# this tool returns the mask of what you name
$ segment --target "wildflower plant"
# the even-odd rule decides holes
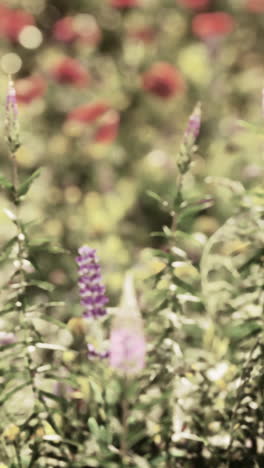
[[[255,461],[261,464],[263,459],[262,451],[257,442],[263,437],[263,423],[258,409],[264,405],[260,395],[263,382],[263,321],[261,316],[263,309],[262,279],[263,250],[263,204],[261,200],[262,188],[248,192],[239,182],[220,178],[208,178],[208,183],[228,187],[234,208],[234,214],[207,240],[203,238],[198,241],[184,232],[184,219],[211,205],[212,197],[190,203],[184,200],[184,177],[191,169],[201,122],[200,105],[190,117],[183,139],[178,158],[179,177],[171,227],[165,225],[162,232],[154,234],[165,238],[163,249],[152,251],[159,263],[159,271],[150,278],[150,287],[154,292],[148,295],[156,318],[151,327],[153,344],[156,354],[152,362],[152,369],[156,379],[161,383],[161,390],[167,395],[161,407],[163,411],[160,435],[164,449],[162,457],[164,467],[175,466],[175,456],[180,466],[208,466],[214,462],[222,466],[236,466],[236,459],[245,466]],[[170,209],[170,205],[157,198],[163,207]]]
[[[7,329],[1,330],[1,397],[0,402],[2,414],[6,426],[1,443],[1,458],[3,462],[10,460],[13,462],[12,466],[35,466],[43,454],[49,451],[49,438],[45,438],[45,424],[50,424],[56,432],[59,440],[58,430],[48,403],[50,386],[47,379],[52,379],[53,365],[46,360],[45,353],[55,353],[64,349],[59,343],[46,343],[38,324],[52,321],[48,311],[59,304],[49,300],[48,294],[52,289],[52,285],[38,277],[34,254],[36,245],[44,244],[47,250],[51,249],[46,242],[33,241],[30,237],[27,225],[21,218],[20,211],[24,199],[32,183],[39,175],[39,170],[30,175],[26,180],[20,182],[16,153],[20,146],[20,137],[15,87],[11,78],[8,85],[6,105],[6,139],[9,150],[11,169],[11,181],[2,174],[0,179],[1,187],[5,192],[12,208],[4,209],[16,229],[15,235],[2,247],[1,264],[9,264],[9,273],[3,288],[2,296],[3,304],[1,310],[2,326],[6,325]],[[68,452],[66,447],[61,449],[64,455]],[[41,294],[41,302],[36,301]]]

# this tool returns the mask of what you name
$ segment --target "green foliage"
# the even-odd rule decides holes
[[[24,60],[21,77],[41,73],[48,91],[19,107],[24,144],[21,148],[17,116],[10,116],[6,147],[1,147],[0,204],[8,218],[1,217],[0,389],[0,468],[85,468],[89,467],[110,468],[163,468],[260,467],[264,465],[263,428],[264,343],[263,330],[264,243],[262,166],[263,124],[246,122],[260,114],[260,66],[262,54],[259,38],[264,31],[261,17],[245,9],[247,2],[212,2],[210,11],[221,9],[234,16],[238,26],[229,37],[205,41],[197,39],[192,31],[192,18],[198,13],[173,0],[145,2],[143,8],[119,11],[106,2],[90,1],[26,2],[36,16],[43,42],[39,50],[24,47],[23,36],[1,43],[2,55],[12,47]],[[88,358],[87,344],[101,345],[107,342],[125,271],[133,267],[147,342],[147,359],[143,371],[132,377],[116,373],[106,360]],[[110,300],[109,315],[99,323],[82,319],[76,291],[77,276],[74,261],[75,251],[84,242],[99,249]],[[97,101],[106,103],[120,118],[118,138],[110,143],[96,141],[95,135],[107,116],[79,127],[70,125],[66,118],[75,107]],[[183,94],[167,98],[147,92],[142,85],[144,73],[153,63],[167,61],[180,70],[185,84]],[[92,31],[97,22],[103,39],[95,45],[79,41],[66,44],[51,37],[52,24],[59,18],[77,14],[77,31],[87,19]],[[89,68],[91,83],[85,87],[56,82],[51,71],[53,62],[67,54]],[[192,108],[201,98],[203,102],[203,123],[198,140],[184,131]],[[134,36],[138,30],[148,31],[152,34],[147,40]]]

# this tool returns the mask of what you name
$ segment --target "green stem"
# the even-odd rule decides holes
[[[11,153],[10,155],[12,166],[12,181],[14,189],[15,195],[15,204],[17,201],[17,190],[19,185],[18,170],[17,162],[15,153]]]
[[[128,443],[127,445],[128,437],[128,421],[129,407],[127,397],[127,391],[128,381],[126,376],[124,376],[123,385],[123,393],[121,405],[122,413],[122,427],[123,431],[121,437],[121,453],[123,461],[124,462],[125,462],[127,457],[128,451]]]
[[[181,200],[182,189],[183,181],[183,174],[181,173],[179,173],[176,182],[176,193],[174,197],[173,198],[173,209],[172,214],[171,212],[172,218],[171,231],[175,232],[177,228],[178,213],[177,213],[178,203],[179,205],[178,201]],[[176,205],[177,203],[177,206],[174,205]]]
[[[34,397],[34,404],[35,408],[38,400],[38,390],[35,383],[35,368],[29,347],[29,338],[35,337],[35,333],[33,325],[26,320],[26,309],[24,301],[25,293],[25,287],[27,280],[25,271],[23,267],[23,262],[25,258],[26,246],[26,238],[19,217],[19,202],[17,193],[19,185],[18,167],[15,153],[11,153],[10,156],[12,164],[12,180],[14,192],[14,202],[16,210],[16,219],[15,223],[17,228],[17,239],[18,251],[17,255],[18,267],[18,280],[19,286],[16,304],[18,315],[20,319],[21,328],[23,329],[24,333],[26,366],[28,371],[30,383]],[[16,447],[17,453],[17,457],[20,457],[18,450]]]
[[[17,441],[15,441],[14,446],[15,446],[15,450],[18,466],[18,468],[23,468],[22,460],[21,458],[19,449]]]

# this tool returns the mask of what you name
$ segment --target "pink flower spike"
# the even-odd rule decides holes
[[[125,278],[123,290],[123,294],[120,307],[114,320],[110,337],[110,364],[113,369],[127,376],[137,374],[144,368],[146,352],[146,342],[144,333],[143,324],[140,313],[134,288],[133,277],[128,273]]]
[[[145,338],[142,330],[131,327],[127,328],[123,327],[121,328],[117,328],[112,331],[110,339],[110,361],[111,367],[127,375],[133,375],[139,372],[144,368],[145,362],[146,347]]]
[[[16,92],[13,81],[10,77],[8,83],[8,88],[6,100],[6,116],[5,125],[6,139],[11,152],[11,153],[15,153],[20,146],[19,126],[18,117],[18,109],[17,105]]]
[[[8,84],[8,89],[6,101],[6,111],[13,114],[13,116],[16,116],[17,118],[18,112],[16,95],[16,91],[12,80],[10,77]]]

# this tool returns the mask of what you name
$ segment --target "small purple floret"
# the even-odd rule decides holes
[[[90,358],[94,358],[105,359],[109,357],[109,351],[105,351],[101,352],[97,351],[93,345],[92,344],[88,344],[87,346],[88,350],[88,357]]]
[[[17,341],[16,337],[13,333],[9,332],[0,331],[0,345],[3,346],[9,345],[15,343]]]
[[[108,299],[105,293],[105,287],[102,282],[101,272],[98,258],[97,258],[95,249],[93,249],[87,246],[83,246],[78,250],[79,256],[76,257],[76,261],[78,265],[79,278],[78,282],[80,291],[81,304],[84,308],[84,317],[88,318],[92,317],[95,318],[103,316],[106,314],[106,306]]]

